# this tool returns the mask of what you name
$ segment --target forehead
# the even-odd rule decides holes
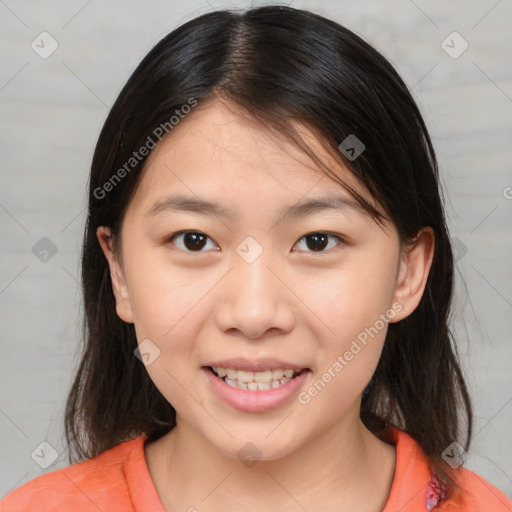
[[[326,175],[316,163],[299,148],[286,138],[244,114],[231,104],[220,101],[215,101],[199,106],[179,123],[150,153],[146,162],[142,179],[129,207],[147,211],[173,191],[199,200],[216,198],[218,203],[225,203],[224,211],[234,213],[238,207],[242,209],[249,204],[265,206],[271,203],[292,203],[329,194],[356,204],[355,199],[338,183]],[[342,164],[326,151],[317,137],[303,125],[296,123],[295,127],[310,149],[334,172],[373,205],[378,206],[369,193]]]

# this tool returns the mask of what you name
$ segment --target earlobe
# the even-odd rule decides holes
[[[112,244],[111,231],[109,227],[99,226],[96,233],[102,250],[109,265],[112,287],[116,302],[116,311],[119,317],[124,321],[128,323],[133,323],[133,314],[129,298],[128,290],[122,268],[114,254],[112,248]]]
[[[420,302],[424,292],[431,267],[433,259],[435,244],[435,238],[434,231],[429,227],[424,227],[417,235],[410,245],[405,247],[403,256],[400,260],[398,276],[393,302],[397,302],[401,304],[402,308],[400,312],[394,317],[393,322],[399,321],[406,317],[414,311]]]

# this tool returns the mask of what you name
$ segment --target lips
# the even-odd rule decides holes
[[[279,380],[272,380],[268,382],[244,382],[236,380],[230,380],[227,375],[223,378],[216,374],[210,366],[201,367],[201,373],[205,378],[205,382],[216,396],[232,408],[245,412],[265,412],[292,403],[293,397],[299,392],[311,373],[309,369],[304,369],[293,371],[292,377],[284,377]],[[255,377],[260,373],[269,373],[264,377],[268,378],[274,372],[282,371],[278,368],[271,370],[265,370],[261,372],[254,372]],[[237,377],[239,372],[243,372],[242,375],[252,374],[253,372],[245,370],[236,370],[231,367],[231,371],[236,371]],[[282,361],[273,360],[272,366],[284,364]],[[251,365],[261,368],[261,360]],[[233,365],[233,360],[229,360],[229,364]],[[218,360],[215,365],[222,363]],[[217,371],[222,367],[216,366]],[[289,366],[298,366],[292,364]],[[259,380],[263,380],[262,376]]]

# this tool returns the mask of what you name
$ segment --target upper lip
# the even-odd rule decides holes
[[[273,358],[249,359],[241,357],[237,358],[231,358],[208,362],[205,366],[228,368],[233,369],[256,372],[268,370],[281,369],[290,369],[299,370],[306,369],[306,366],[294,363]]]

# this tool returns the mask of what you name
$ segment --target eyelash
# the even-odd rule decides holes
[[[337,239],[339,243],[335,247],[346,243],[345,239],[339,235],[336,235],[328,232],[318,231],[314,231],[302,236],[296,243],[300,242],[306,238],[313,235],[325,235],[331,238]],[[186,234],[191,233],[204,236],[209,239],[212,240],[212,239],[203,233],[199,231],[191,230],[185,230],[173,234],[166,239],[166,243],[171,243],[175,238]],[[304,251],[314,254],[319,254],[329,252],[332,248],[327,250],[313,251]],[[206,252],[203,250],[195,251],[191,251],[186,249],[179,249],[185,252],[193,253],[197,253]]]

